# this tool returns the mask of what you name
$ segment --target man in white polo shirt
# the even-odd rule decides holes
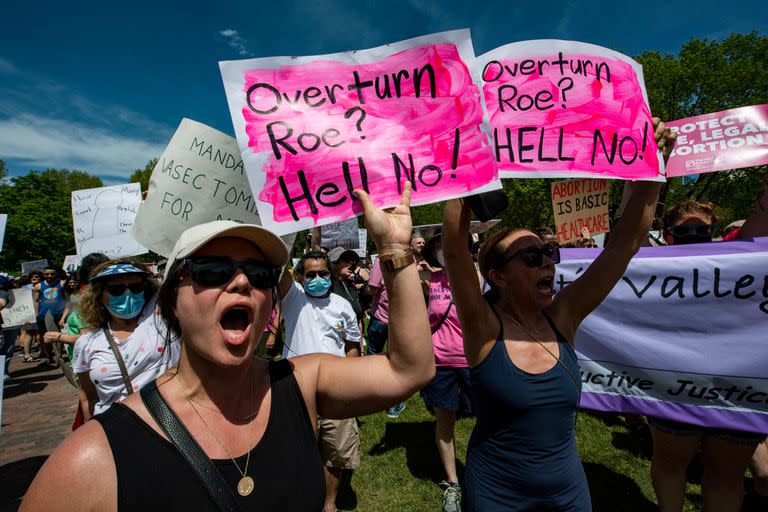
[[[310,252],[302,257],[294,272],[298,283],[293,281],[289,272],[285,272],[280,283],[280,293],[282,300],[282,313],[285,320],[286,337],[282,355],[287,358],[313,353],[326,353],[342,357],[355,357],[360,355],[361,336],[355,312],[348,301],[331,291],[331,267],[325,254],[318,252]],[[318,418],[318,434],[320,450],[325,469],[326,487],[325,511],[333,512],[343,470],[356,468],[360,461],[360,444],[356,418],[337,420]]]

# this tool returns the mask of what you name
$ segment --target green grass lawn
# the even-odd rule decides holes
[[[434,417],[428,412],[419,396],[415,395],[408,400],[406,409],[398,419],[389,419],[384,412],[361,418],[362,463],[351,477],[351,485],[345,484],[337,502],[340,510],[381,511],[425,511],[440,510],[442,492],[437,483],[444,478],[434,439]],[[631,431],[621,416],[589,413],[581,411],[577,419],[577,442],[590,486],[595,511],[657,511],[650,479],[651,438],[646,426],[642,425]],[[457,423],[456,438],[459,475],[463,473],[467,443],[474,424],[474,418],[464,418]],[[700,511],[700,488],[695,477],[689,479],[685,511]]]

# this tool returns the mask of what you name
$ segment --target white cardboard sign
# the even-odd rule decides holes
[[[215,220],[229,220],[251,224],[261,224],[253,195],[247,178],[244,173],[243,163],[236,140],[219,131],[198,122],[184,118],[181,122],[152,173],[147,198],[142,204],[131,232],[134,237],[154,252],[167,257],[182,232],[191,227]]]
[[[71,201],[73,222],[77,252],[81,257],[94,252],[100,252],[112,258],[140,255],[146,253],[147,249],[134,239],[129,232],[133,224],[141,202],[141,192],[139,183],[128,184],[73,191]]]

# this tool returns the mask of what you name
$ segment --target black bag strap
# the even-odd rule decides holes
[[[128,395],[133,394],[134,391],[124,361],[110,330],[109,327],[104,327],[103,332],[117,361],[125,386]]]
[[[446,320],[449,313],[454,304],[454,300],[451,300],[443,315],[442,316],[434,327],[431,327],[431,333],[433,334],[439,330]]]
[[[152,416],[187,462],[206,489],[219,510],[223,512],[237,512],[238,508],[233,495],[221,474],[164,399],[157,388],[155,380],[140,389],[140,394],[142,401]]]

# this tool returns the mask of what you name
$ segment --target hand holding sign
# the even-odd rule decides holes
[[[678,134],[669,127],[667,127],[658,117],[652,118],[654,130],[654,138],[663,157],[665,165],[667,163],[675,147]]]
[[[404,246],[409,246],[412,229],[412,222],[410,209],[411,189],[411,183],[406,181],[399,205],[394,208],[385,211],[375,207],[369,195],[365,191],[357,189],[355,193],[363,209],[367,231],[373,239],[379,252],[383,253],[389,250],[402,250]]]

